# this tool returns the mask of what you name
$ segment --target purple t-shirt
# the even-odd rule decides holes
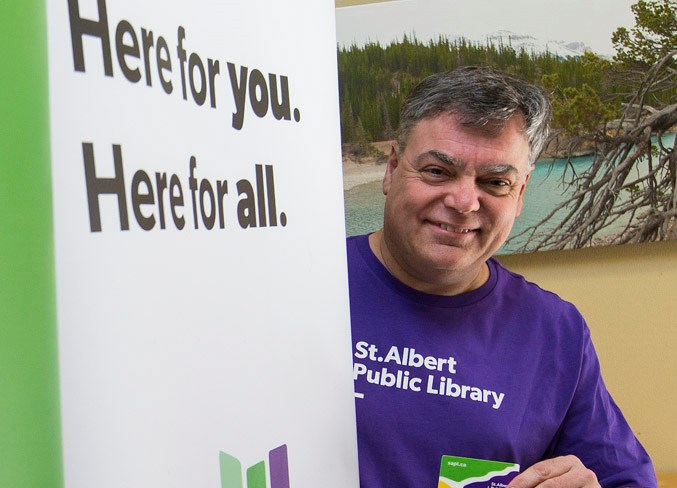
[[[426,294],[406,286],[390,275],[369,249],[367,235],[347,239],[360,476],[362,488],[431,488],[437,486],[443,454],[521,464],[522,470],[543,459],[572,453],[597,474],[601,486],[657,486],[652,463],[604,386],[598,362],[585,321],[573,305],[510,272],[493,259],[488,262],[491,277],[481,288],[452,298]]]

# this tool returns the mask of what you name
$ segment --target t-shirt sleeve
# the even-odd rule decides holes
[[[590,337],[589,329],[585,325],[583,341],[579,380],[569,408],[553,448],[552,457],[573,454],[580,458],[584,465],[596,473],[599,483],[604,487],[656,487],[657,483],[652,461],[632,431],[620,410],[607,390],[601,375],[599,361]]]

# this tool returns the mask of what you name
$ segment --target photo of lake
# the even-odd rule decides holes
[[[347,236],[372,232],[382,227],[384,198],[380,182],[385,168],[382,144],[396,137],[400,108],[407,93],[422,79],[431,74],[466,65],[487,65],[511,72],[545,88],[551,95],[553,105],[552,140],[533,172],[526,190],[522,212],[500,254],[670,240],[677,240],[677,170],[674,144],[677,127],[677,66],[667,37],[663,46],[642,51],[632,35],[618,36],[642,20],[631,10],[634,0],[587,2],[582,0],[529,2],[516,16],[514,5],[481,0],[471,3],[452,0],[404,0],[336,9],[341,126],[344,160],[344,185],[346,230]],[[357,167],[363,180],[354,184]],[[601,15],[579,15],[597,9]]]

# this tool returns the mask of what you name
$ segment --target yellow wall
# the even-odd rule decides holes
[[[677,242],[657,243],[564,251],[545,252],[523,255],[500,256],[500,261],[511,269],[577,305],[587,320],[598,352],[607,386],[624,413],[635,433],[652,456],[657,471],[677,471],[677,360],[675,354],[677,347]]]

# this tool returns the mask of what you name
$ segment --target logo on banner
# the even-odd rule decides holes
[[[265,488],[269,485],[266,482],[266,465],[265,461],[261,461],[246,469],[246,485],[243,484],[242,469],[240,461],[236,458],[224,452],[220,452],[219,455],[221,482],[221,488]],[[268,460],[269,464],[270,481],[269,488],[290,488],[287,447],[286,444],[278,447],[270,451]]]

